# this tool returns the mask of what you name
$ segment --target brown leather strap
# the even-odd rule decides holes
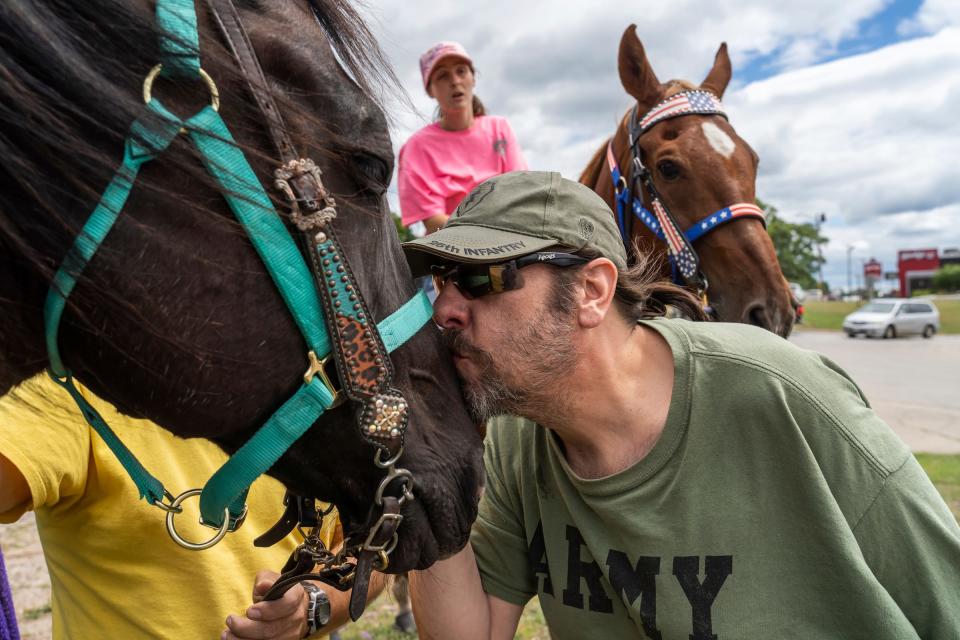
[[[335,215],[335,202],[323,186],[320,169],[311,160],[301,158],[288,134],[274,97],[254,49],[232,0],[207,0],[212,14],[239,66],[250,93],[264,118],[269,136],[278,153],[281,165],[275,172],[275,188],[279,190],[290,208],[292,221],[303,231],[316,222],[324,223]]]
[[[249,89],[267,124],[268,132],[281,160],[285,163],[299,158],[287,132],[264,73],[235,6],[231,0],[207,0],[213,16],[237,62],[247,83]]]
[[[287,564],[292,568],[283,573],[262,598],[266,601],[278,600],[292,587],[306,580],[311,580],[324,583],[342,592],[350,589],[353,583],[355,568],[354,564],[345,564],[328,568],[318,572],[312,572],[314,564],[305,562],[300,563],[295,561]]]
[[[323,518],[316,508],[315,501],[312,497],[299,496],[286,492],[284,499],[285,510],[278,521],[267,531],[254,540],[254,547],[268,547],[275,544],[287,536],[298,526],[305,528],[313,528],[318,526]]]
[[[353,586],[350,597],[349,612],[352,620],[356,621],[363,613],[366,603],[371,572],[374,567],[374,561],[381,556],[381,552],[364,547],[358,555]],[[400,519],[391,519],[382,520],[382,525],[371,541],[371,546],[377,547],[387,545],[392,539],[398,527]],[[400,513],[400,499],[390,496],[383,496],[383,515],[396,515]],[[385,565],[377,568],[386,569]]]
[[[378,519],[380,526],[370,540],[365,541],[358,551],[356,565],[345,563],[334,566],[328,566],[321,570],[315,572],[318,556],[306,543],[297,547],[283,568],[281,575],[264,596],[265,601],[278,599],[289,589],[303,580],[318,580],[341,591],[351,589],[349,611],[352,619],[356,622],[365,610],[371,573],[374,568],[382,570],[387,566],[375,566],[377,560],[387,555],[377,549],[388,546],[396,533],[401,518],[397,517],[400,513],[401,505],[400,499],[392,496],[384,496],[382,502],[382,516]]]

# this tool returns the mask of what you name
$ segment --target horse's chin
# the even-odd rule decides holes
[[[414,570],[426,569],[438,560],[449,557],[464,547],[469,539],[470,528],[466,525],[444,530],[435,530],[429,523],[429,516],[421,500],[405,505],[402,511],[404,518],[398,529],[398,544],[389,557],[389,563],[385,573],[396,574]],[[364,527],[358,527],[353,536],[361,540],[378,516],[374,515]]]
[[[791,334],[795,321],[795,310],[789,299],[780,300],[776,297],[759,297],[755,300],[744,301],[718,296],[711,298],[712,319],[722,322],[741,323],[759,327],[785,338]]]
[[[474,490],[472,498],[460,495],[453,491],[423,491],[421,487],[416,500],[405,505],[402,511],[404,518],[398,529],[399,538],[397,546],[390,556],[390,560],[386,573],[396,574],[412,570],[426,569],[439,560],[450,557],[465,547],[469,540],[470,530],[477,513],[479,493]]]

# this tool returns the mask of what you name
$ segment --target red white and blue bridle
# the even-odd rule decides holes
[[[730,221],[741,218],[756,218],[765,224],[764,212],[754,203],[734,203],[706,216],[684,231],[681,228],[658,192],[649,169],[643,164],[639,144],[640,137],[662,121],[676,117],[690,115],[719,115],[727,118],[718,98],[711,93],[701,90],[689,90],[674,94],[660,102],[639,119],[636,104],[628,115],[628,136],[632,159],[632,175],[629,179],[621,172],[612,148],[612,139],[608,142],[606,155],[614,186],[617,224],[629,252],[630,221],[628,209],[658,238],[665,242],[674,282],[691,288],[705,298],[708,282],[700,267],[700,259],[692,244],[705,234]],[[646,191],[650,204],[650,209],[645,207],[642,198],[642,190]]]

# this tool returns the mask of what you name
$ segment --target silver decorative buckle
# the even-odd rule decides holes
[[[323,185],[321,169],[309,158],[288,161],[274,172],[274,188],[281,192],[290,206],[292,220],[299,230],[306,232],[323,229],[337,214],[335,201]],[[316,197],[305,195],[302,186],[308,183]]]

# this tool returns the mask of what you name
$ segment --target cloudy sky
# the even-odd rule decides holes
[[[477,91],[491,112],[508,117],[532,169],[557,170],[574,180],[631,103],[617,78],[616,55],[621,33],[634,22],[659,79],[684,78],[699,83],[710,68],[719,43],[727,41],[734,67],[734,78],[723,99],[733,125],[761,156],[757,196],[776,206],[789,221],[804,221],[821,211],[828,217],[822,231],[828,238],[824,276],[835,288],[846,285],[847,248],[852,246],[853,272],[861,272],[861,260],[876,256],[886,271],[895,270],[897,249],[960,247],[960,0],[808,0],[802,2],[675,0],[659,3],[648,0],[539,1],[491,0],[481,4],[440,0],[370,0],[366,13],[411,100],[391,102],[395,149],[431,117],[434,104],[423,92],[417,64],[418,56],[437,40],[459,40],[473,56],[479,73]],[[395,182],[390,195],[396,209]]]

